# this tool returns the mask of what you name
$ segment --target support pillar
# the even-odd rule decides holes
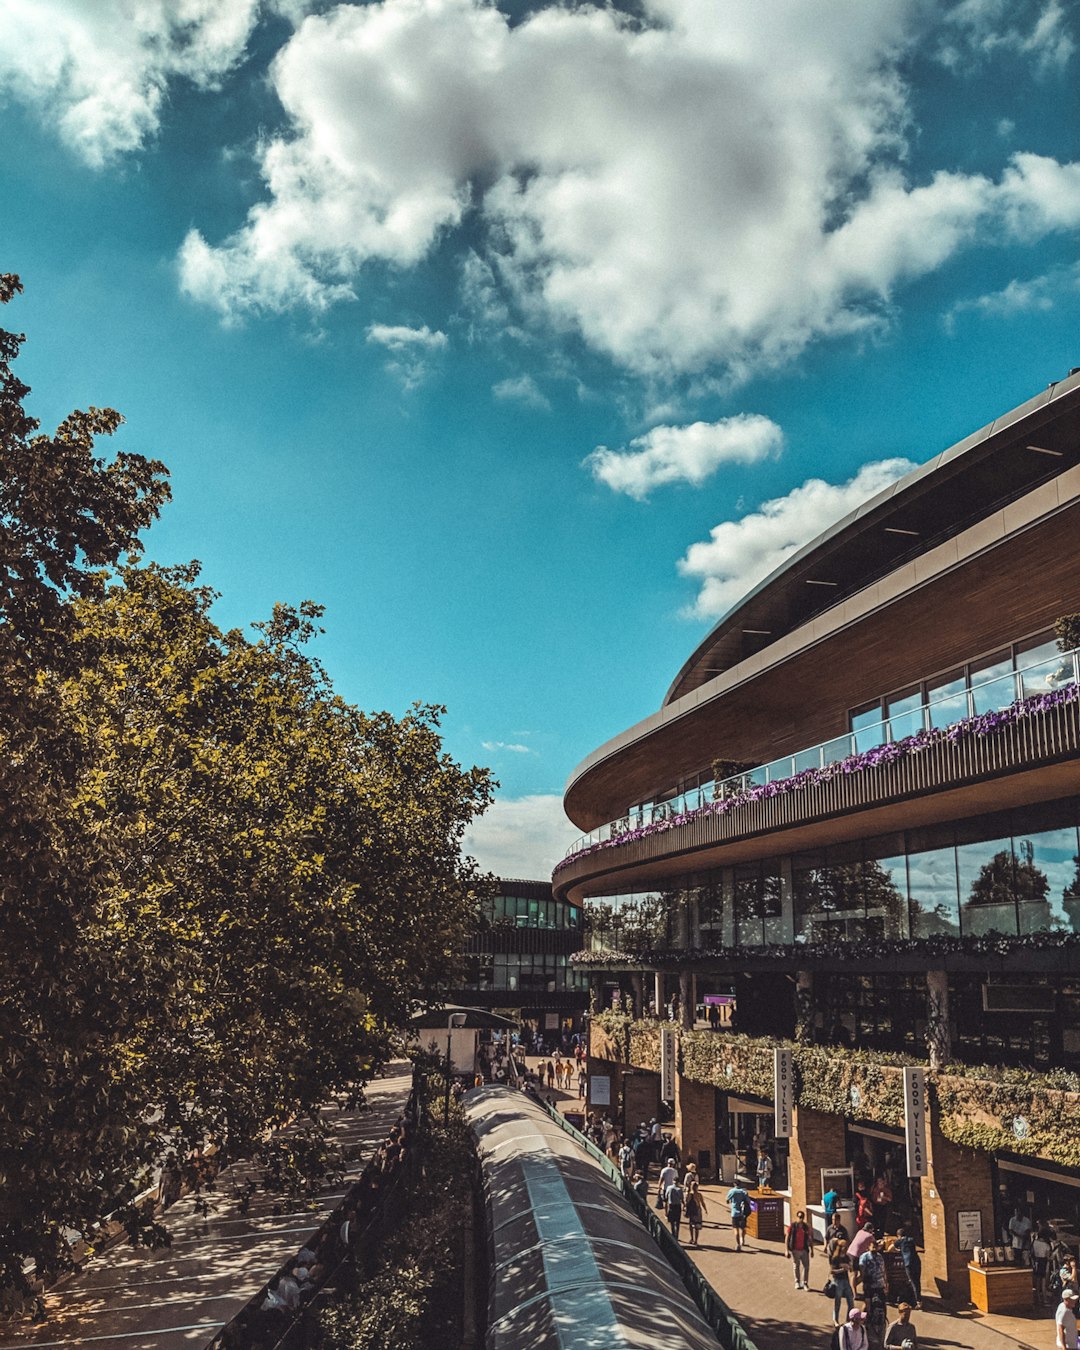
[[[931,969],[926,974],[927,1000],[926,1038],[931,1071],[939,1071],[950,1063],[952,1056],[952,1031],[950,1014],[948,976],[946,971]]]
[[[633,1014],[636,1019],[640,1019],[644,1014],[644,978],[642,972],[632,972],[631,979]]]
[[[694,1010],[692,988],[692,978],[690,972],[682,969],[679,973],[679,1025],[685,1029],[692,1030],[693,1024]]]
[[[994,1189],[992,1179],[992,1157],[989,1153],[956,1145],[942,1136],[932,1110],[928,1126],[929,1173],[922,1180],[922,1204],[924,1249],[922,1267],[923,1291],[936,1289],[939,1293],[966,1300],[969,1294],[968,1264],[971,1251],[959,1248],[958,1216],[960,1211],[981,1212],[983,1239],[991,1242],[995,1236]]]
[[[796,1105],[793,1115],[793,1130],[789,1145],[789,1180],[792,1214],[800,1209],[807,1210],[810,1205],[820,1205],[823,1198],[820,1173],[822,1168],[843,1167],[846,1161],[846,1141],[844,1117],[840,1114],[815,1111]]]
[[[665,1015],[665,983],[663,971],[655,971],[654,976],[654,1012],[657,1019],[663,1019]]]
[[[715,1175],[716,1119],[715,1109],[716,1091],[712,1085],[694,1081],[677,1072],[675,1090],[675,1132],[683,1163],[696,1162],[703,1180],[712,1180]]]
[[[807,970],[796,971],[795,1004],[795,1040],[800,1044],[812,1044],[814,1040],[814,972]]]

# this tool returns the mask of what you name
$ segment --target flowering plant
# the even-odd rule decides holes
[[[595,853],[677,828],[708,816],[724,815],[746,804],[806,789],[832,780],[841,775],[850,775],[892,763],[943,742],[956,743],[972,736],[989,736],[1032,716],[1077,701],[1080,697],[1080,685],[1071,683],[1057,689],[1018,700],[1006,708],[964,718],[946,727],[924,730],[898,741],[882,744],[825,765],[804,770],[789,777],[751,786],[689,810],[618,832],[607,839],[569,853],[554,867],[555,874],[572,862]]]

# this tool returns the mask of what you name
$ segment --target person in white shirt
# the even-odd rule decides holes
[[[1008,1229],[1012,1249],[1016,1252],[1020,1252],[1025,1249],[1032,1226],[1031,1220],[1022,1211],[1018,1205],[1008,1223]]]
[[[861,1308],[852,1308],[849,1313],[847,1322],[840,1326],[838,1335],[840,1350],[868,1350],[869,1341],[865,1325],[865,1314]]]
[[[678,1173],[676,1168],[670,1162],[661,1169],[658,1181],[658,1198],[662,1201],[666,1200],[666,1192],[669,1186],[676,1183],[678,1178]]]
[[[1077,1307],[1080,1295],[1071,1290],[1066,1290],[1063,1295],[1055,1317],[1056,1327],[1056,1350],[1077,1350]]]

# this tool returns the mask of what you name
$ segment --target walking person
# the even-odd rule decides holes
[[[683,1182],[685,1214],[691,1245],[699,1246],[703,1216],[708,1210],[701,1192],[696,1165],[692,1163],[687,1166],[686,1175]]]
[[[1032,1273],[1036,1299],[1040,1303],[1046,1303],[1048,1296],[1048,1283],[1051,1249],[1048,1233],[1044,1226],[1040,1225],[1031,1241]]]
[[[861,1309],[854,1308],[849,1312],[847,1321],[839,1327],[838,1342],[839,1350],[869,1350],[869,1339],[865,1323],[865,1315]]]
[[[798,1291],[808,1289],[810,1260],[813,1253],[814,1238],[812,1230],[805,1220],[805,1212],[801,1210],[797,1212],[796,1219],[789,1225],[786,1236],[786,1248],[788,1256],[793,1264],[795,1287]]]
[[[677,1240],[679,1239],[685,1194],[683,1188],[677,1180],[667,1187],[665,1209],[673,1237]]]
[[[1055,1316],[1056,1330],[1056,1350],[1075,1350],[1077,1343],[1077,1306],[1080,1301],[1080,1296],[1070,1288],[1065,1288]]]
[[[833,1311],[833,1326],[841,1326],[841,1301],[846,1302],[846,1315],[850,1316],[854,1306],[854,1296],[850,1280],[851,1269],[848,1257],[848,1244],[844,1236],[831,1239],[828,1251],[829,1265],[834,1304]]]
[[[750,1210],[750,1198],[742,1183],[740,1178],[736,1178],[735,1183],[726,1196],[726,1203],[730,1206],[731,1222],[735,1236],[735,1250],[739,1252],[745,1250],[747,1220]]]
[[[915,1239],[909,1227],[903,1224],[898,1231],[899,1248],[909,1283],[914,1295],[914,1305],[916,1309],[921,1308],[921,1260]]]
[[[918,1337],[916,1329],[911,1320],[912,1306],[902,1301],[897,1307],[897,1318],[889,1327],[884,1341],[885,1350],[918,1350]]]

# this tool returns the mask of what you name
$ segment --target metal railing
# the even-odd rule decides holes
[[[1074,649],[922,702],[884,719],[718,781],[711,780],[667,800],[638,808],[579,837],[565,852],[567,858],[593,846],[649,824],[700,809],[712,801],[840,761],[858,753],[932,729],[943,729],[969,717],[1005,709],[1018,700],[1080,682],[1080,649]]]
[[[723,1301],[648,1203],[640,1197],[615,1164],[590,1140],[565,1119],[553,1106],[536,1096],[538,1103],[565,1132],[569,1135],[599,1164],[639,1217],[684,1285],[725,1350],[758,1350],[729,1306]]]

